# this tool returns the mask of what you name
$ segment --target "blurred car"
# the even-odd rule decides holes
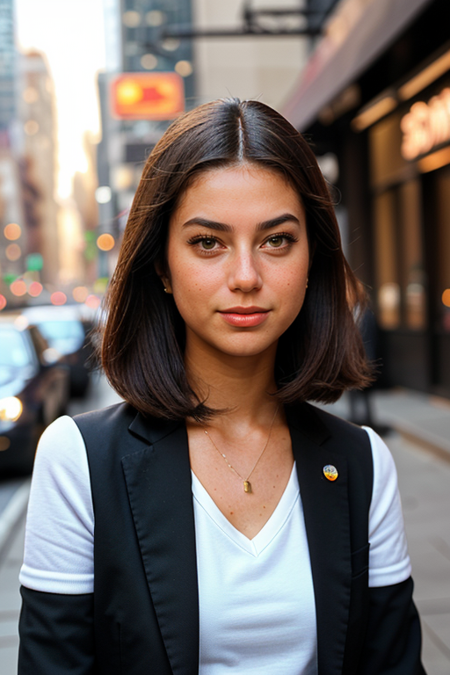
[[[60,306],[47,305],[24,308],[22,313],[29,321],[38,327],[50,346],[58,351],[63,356],[63,362],[68,365],[70,372],[70,390],[72,395],[81,396],[85,394],[88,388],[90,380],[92,347],[88,334],[91,325],[82,319],[78,306]]]
[[[44,428],[65,411],[69,400],[69,370],[61,361],[61,355],[49,345],[36,326],[32,325],[22,315],[8,314],[0,314],[0,475],[11,472],[29,473],[32,469],[37,441]]]

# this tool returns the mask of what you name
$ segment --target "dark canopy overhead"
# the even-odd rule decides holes
[[[325,36],[321,39],[303,71],[299,83],[283,108],[282,113],[300,130],[306,129],[316,118],[319,111],[360,75],[377,58],[432,0],[344,0],[338,6],[327,25]]]

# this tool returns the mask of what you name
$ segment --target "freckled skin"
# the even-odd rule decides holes
[[[267,169],[248,165],[243,167],[212,170],[203,175],[187,189],[170,220],[167,253],[167,277],[177,307],[186,325],[186,358],[201,363],[202,358],[207,355],[252,356],[276,349],[277,341],[297,316],[303,304],[309,265],[309,254],[304,209],[296,192],[280,175]],[[261,325],[244,328],[227,324],[222,316],[223,310],[238,306],[257,306],[267,311],[268,317]],[[184,225],[188,221],[196,218],[223,223],[233,228],[231,232],[213,231],[205,225]],[[265,231],[258,231],[258,224],[287,213],[294,215],[294,219]],[[202,243],[190,244],[189,240],[196,236],[209,236],[217,241],[213,250],[205,251]],[[286,232],[296,240],[292,243],[282,235]]]

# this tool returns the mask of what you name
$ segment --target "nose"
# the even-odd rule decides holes
[[[229,277],[229,288],[234,291],[239,290],[247,293],[261,288],[262,284],[262,278],[253,254],[251,251],[243,251],[236,255],[232,262]]]

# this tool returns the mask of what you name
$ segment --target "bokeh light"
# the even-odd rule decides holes
[[[21,257],[22,253],[21,249],[19,245],[15,243],[14,243],[7,246],[5,252],[6,258],[10,261],[16,261]]]
[[[96,189],[95,194],[96,201],[100,204],[104,204],[110,202],[112,197],[112,192],[110,186],[101,186]],[[125,92],[127,96],[134,96],[134,88],[133,91],[129,91]],[[140,96],[140,89],[139,94]]]
[[[11,443],[9,438],[5,436],[0,436],[0,452],[3,451],[7,450],[10,446]]]
[[[12,282],[10,286],[10,290],[12,294],[18,297],[25,295],[27,291],[27,287],[25,281],[22,279],[16,279],[16,280]]]
[[[100,306],[101,302],[100,298],[94,294],[90,294],[86,299],[85,303],[89,308],[94,310],[98,308]]]
[[[4,230],[4,234],[5,238],[11,241],[14,241],[20,238],[22,231],[21,232],[21,227],[16,223],[10,223],[5,226]]]
[[[109,278],[107,277],[100,277],[95,280],[95,281],[93,285],[93,290],[94,294],[100,295],[100,296],[104,294],[107,288],[109,282]]]
[[[114,247],[115,243],[114,237],[111,234],[105,233],[101,235],[100,235],[97,240],[97,245],[100,250],[105,251],[109,251]]]
[[[6,307],[7,303],[6,297],[1,294],[0,295],[0,311],[1,311]]]
[[[42,284],[36,281],[33,281],[29,286],[28,291],[29,295],[33,297],[38,297],[42,292],[43,288]]]
[[[38,90],[33,87],[28,87],[22,92],[22,97],[25,102],[29,104],[36,102],[39,98],[39,94]]]
[[[67,302],[67,298],[66,294],[60,291],[56,291],[51,294],[50,300],[53,305],[59,306],[63,305]]]
[[[159,10],[153,10],[146,13],[145,17],[147,25],[154,27],[161,26],[164,22],[166,18],[165,14]]]
[[[445,306],[450,308],[450,288],[449,288],[445,290],[444,291],[442,295],[442,301]]]
[[[193,70],[192,64],[189,61],[185,60],[181,60],[176,63],[174,70],[182,77],[187,77],[192,74]]]
[[[126,27],[131,28],[136,28],[141,22],[141,16],[139,12],[134,10],[129,10],[124,13],[122,17],[123,22]]]
[[[84,286],[79,286],[75,288],[74,287],[72,294],[75,301],[81,303],[85,302],[87,298],[89,293],[88,289]]]
[[[26,264],[27,270],[36,272],[37,271],[42,271],[44,263],[42,255],[39,253],[34,252],[26,256]]]
[[[24,125],[24,130],[27,135],[32,136],[38,133],[39,129],[39,124],[36,120],[30,119]]]
[[[147,70],[151,70],[155,68],[158,64],[158,59],[152,54],[151,53],[147,53],[141,57],[141,64],[143,68]]]
[[[180,46],[180,40],[175,38],[168,38],[164,40],[163,39],[162,45],[163,49],[169,51],[173,51],[177,50]]]

